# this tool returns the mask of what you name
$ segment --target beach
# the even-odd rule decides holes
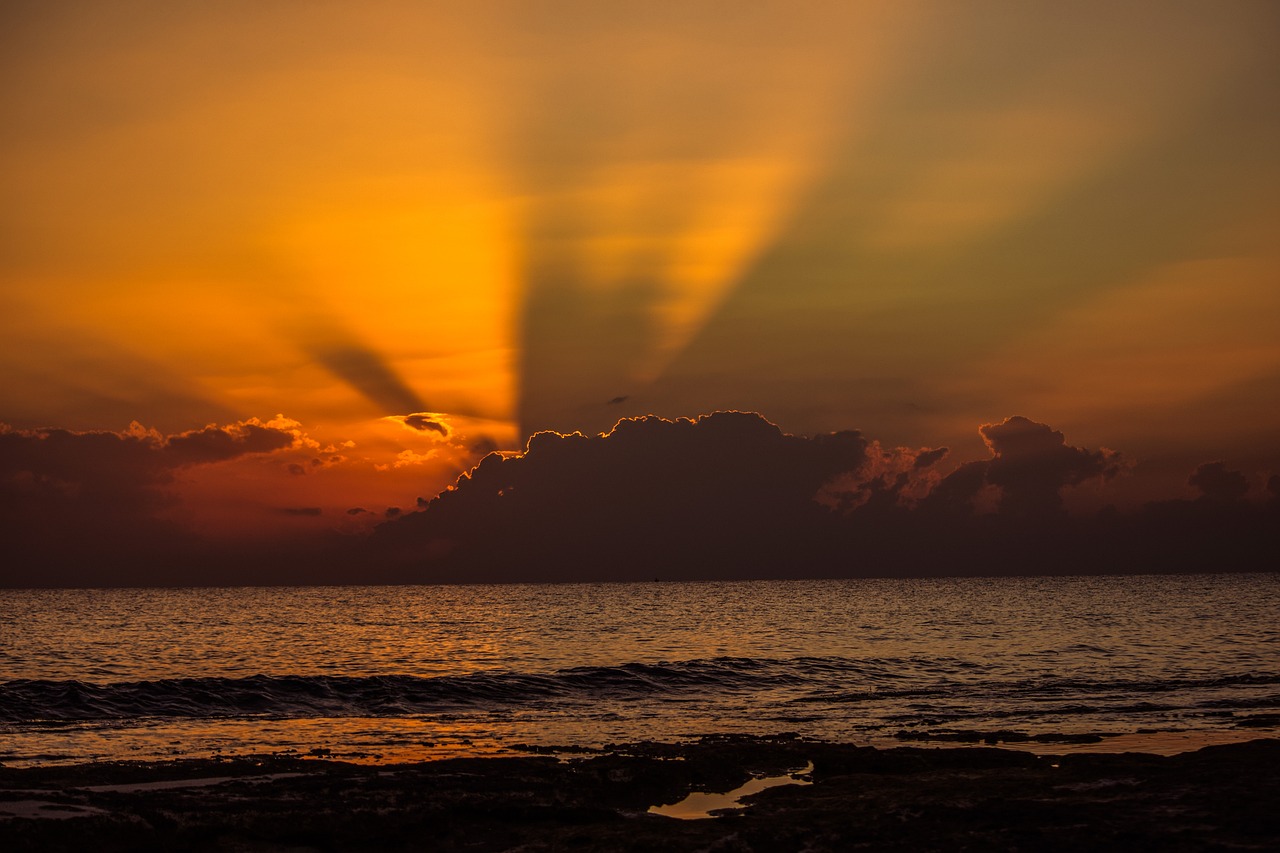
[[[1280,740],[1263,738],[1173,754],[1071,751],[1059,754],[974,746],[876,748],[787,737],[710,736],[678,744],[638,743],[598,751],[542,749],[543,754],[368,766],[318,757],[249,756],[225,759],[106,763],[0,770],[0,846],[9,851],[124,850],[700,850],[746,851],[805,850],[1262,850],[1280,847]],[[755,779],[757,791],[738,803],[695,795],[732,792]],[[696,816],[707,804],[731,809]]]
[[[17,591],[0,601],[12,630],[0,652],[0,837],[0,851],[713,850],[720,851],[971,850],[1280,850],[1280,677],[1274,656],[1274,575],[1240,576],[903,580],[443,587]]]

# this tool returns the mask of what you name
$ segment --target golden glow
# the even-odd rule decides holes
[[[1196,403],[1280,372],[1280,342],[1273,324],[1280,311],[1280,289],[1276,285],[1280,258],[1225,258],[1178,263],[1149,272],[1126,286],[1101,295],[1062,314],[1050,325],[1013,341],[979,369],[978,375],[1016,393],[1026,406],[1061,424],[1078,419],[1109,424],[1114,434],[1124,434],[1137,423],[1149,430],[1152,416],[1177,412],[1179,419],[1194,417]],[[1194,424],[1171,424],[1180,430],[1199,426]]]
[[[1183,409],[1214,393],[1246,401],[1244,386],[1276,374],[1276,202],[1273,11],[1265,4],[1196,11],[1016,6],[996,14],[965,4],[865,3],[652,9],[566,0],[552,5],[379,2],[355,7],[204,6],[141,19],[122,4],[98,3],[9,15],[1,140],[0,418],[20,427],[120,428],[135,419],[166,432],[284,411],[325,446],[355,441],[358,452],[314,477],[265,481],[280,465],[191,473],[192,501],[234,510],[237,481],[280,494],[271,505],[309,506],[308,489],[391,507],[446,485],[474,446],[521,447],[527,411],[561,428],[599,430],[623,414],[691,415],[715,407],[757,408],[798,432],[858,425],[892,443],[972,441],[973,425],[1022,411],[1091,441],[1120,443],[1109,427],[1141,405],[1173,411],[1188,443],[1209,432]],[[529,306],[563,286],[625,316],[605,331],[534,322]],[[384,433],[383,416],[442,411],[464,425],[450,451],[418,445],[425,437]],[[1082,244],[1091,222],[1111,217],[1133,237]]]

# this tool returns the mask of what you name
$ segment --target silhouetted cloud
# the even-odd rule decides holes
[[[250,454],[268,453],[293,446],[298,439],[297,424],[282,418],[267,422],[252,419],[223,426],[212,425],[168,436],[134,423],[125,431],[73,431],[58,429],[14,430],[0,427],[0,473],[7,477],[26,475],[41,481],[56,481],[72,484],[100,483],[104,486],[115,483],[122,487],[132,483],[150,484],[165,479],[173,469],[223,461]]]
[[[411,429],[422,432],[436,433],[442,438],[448,438],[451,434],[450,428],[443,415],[425,412],[416,412],[401,416],[391,416],[391,419],[401,423]]]
[[[937,503],[949,503],[973,500],[985,485],[999,488],[998,508],[1001,513],[1022,516],[1040,516],[1062,511],[1062,489],[1094,479],[1108,480],[1124,469],[1125,463],[1121,455],[1105,448],[1091,450],[1067,445],[1064,435],[1048,426],[1021,416],[1013,416],[997,424],[984,424],[978,430],[994,458],[964,465],[948,476],[932,496]]]
[[[986,481],[1002,488],[1000,510],[1024,515],[1061,509],[1061,488],[1097,478],[1109,479],[1121,471],[1125,465],[1118,454],[1105,448],[1090,450],[1067,445],[1063,434],[1045,425],[1017,415],[997,424],[986,424],[978,429],[995,458],[987,463]]]
[[[589,438],[581,434],[536,433],[521,456],[492,454],[419,513],[408,514],[381,534],[383,542],[406,537],[419,540],[425,550],[451,551],[469,564],[484,565],[488,576],[520,573],[523,558],[556,562],[541,565],[555,578],[667,573],[649,562],[665,552],[670,560],[701,561],[709,573],[734,573],[734,561],[772,560],[805,543],[789,538],[822,524],[829,512],[813,499],[824,483],[865,463],[868,443],[856,430],[805,438],[787,435],[756,413],[721,412],[692,419],[667,420],[653,416],[620,420],[608,434]]]
[[[1218,501],[1231,501],[1243,498],[1249,489],[1248,479],[1241,472],[1227,469],[1224,461],[1202,463],[1189,477],[1188,484],[1200,490],[1205,498]]]
[[[885,450],[876,442],[872,442],[868,451],[866,464],[857,470],[840,475],[824,485],[816,497],[819,502],[843,513],[871,510],[886,510],[895,507],[912,507],[938,484],[940,476],[930,469],[949,454],[949,448],[923,449],[900,448]]]
[[[116,569],[115,581],[145,577],[150,582],[162,582],[178,560],[199,553],[196,538],[163,515],[177,500],[168,488],[178,470],[291,448],[300,438],[296,423],[279,418],[266,422],[253,419],[222,426],[214,425],[168,436],[135,423],[126,431],[14,430],[0,427],[0,503],[6,546],[15,568],[46,583],[70,571],[82,583],[100,583]]]
[[[884,448],[853,430],[808,438],[785,434],[757,413],[722,412],[693,419],[627,418],[603,435],[537,433],[522,454],[492,454],[440,496],[378,527],[361,556],[396,581],[515,581],[786,577],[1257,570],[1276,554],[1275,514],[1278,503],[1170,501],[1136,511],[1073,515],[1063,509],[1062,490],[1094,480],[1105,483],[1128,465],[1116,451],[1071,446],[1060,431],[1022,416],[980,426],[991,457],[940,471],[947,448]]]
[[[1068,487],[1113,477],[1126,466],[1117,452],[1071,446],[1060,431],[1021,416],[979,427],[991,457],[945,468],[947,448],[885,448],[853,429],[808,437],[785,434],[760,414],[729,411],[674,421],[654,416],[621,419],[606,435],[536,433],[521,453],[493,452],[434,499],[417,498],[412,508],[354,506],[337,515],[362,518],[332,533],[314,531],[258,545],[201,541],[165,518],[173,497],[165,487],[176,470],[285,446],[310,447],[288,421],[248,422],[167,436],[136,426],[119,434],[0,430],[0,487],[3,491],[6,556],[14,555],[0,584],[458,582],[853,576],[1223,571],[1271,569],[1280,555],[1280,476],[1269,479],[1270,500],[1247,501],[1245,477],[1218,461],[1201,465],[1189,477],[1204,498],[1153,502],[1131,510],[1067,513],[1061,494]],[[318,507],[285,505],[272,511],[301,519],[324,515]]]
[[[202,429],[185,432],[170,437],[163,443],[163,452],[171,463],[176,466],[212,463],[251,453],[264,453],[289,447],[294,443],[295,437],[291,432],[250,421],[222,427],[210,425]]]

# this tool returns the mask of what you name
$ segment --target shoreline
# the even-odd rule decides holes
[[[870,739],[869,745],[884,749],[905,746],[928,748],[996,747],[1003,749],[1026,751],[1038,755],[1062,755],[1078,753],[1140,753],[1168,756],[1197,751],[1205,747],[1227,745],[1280,737],[1274,725],[1266,728],[1228,729],[1143,730],[1131,732],[1064,733],[1047,733],[1031,735],[1015,731],[930,731],[917,733],[905,732]]]
[[[1261,738],[1167,754],[1120,750],[1116,737],[1058,754],[1005,747],[938,745],[863,746],[783,737],[709,736],[687,743],[619,744],[604,752],[546,748],[545,755],[456,758],[416,763],[371,765],[312,758],[265,756],[0,769],[0,846],[7,850],[361,850],[429,848],[442,850],[581,849],[841,850],[860,844],[875,849],[1134,849],[1280,848],[1280,817],[1273,806],[1280,791],[1280,738]],[[748,807],[699,820],[651,814],[650,808],[679,803],[693,793],[724,794],[757,779]]]
[[[270,759],[293,759],[331,761],[379,767],[470,758],[508,758],[532,755],[602,755],[617,751],[616,743],[576,738],[561,740],[525,741],[506,733],[460,728],[448,731],[425,727],[419,719],[341,717],[308,719],[313,730],[272,743],[272,738],[256,739],[237,728],[216,739],[220,746],[197,748],[174,746],[189,734],[178,727],[161,737],[150,731],[145,743],[130,743],[128,730],[97,735],[99,739],[116,741],[112,753],[87,749],[26,754],[14,751],[0,753],[0,769],[23,770],[102,765]],[[1211,746],[1280,737],[1280,715],[1267,714],[1251,718],[1234,728],[1153,728],[1122,731],[1063,729],[1031,732],[1020,729],[907,728],[835,738],[800,727],[783,731],[764,732],[727,728],[707,734],[684,733],[667,737],[649,737],[645,743],[675,746],[708,738],[795,739],[810,742],[835,742],[884,750],[907,746],[929,749],[994,747],[1043,755],[1126,752],[1172,755]],[[367,724],[382,730],[398,724],[404,730],[397,742],[358,743]],[[241,726],[254,721],[218,719],[216,726]],[[314,723],[337,723],[335,727],[314,728]]]

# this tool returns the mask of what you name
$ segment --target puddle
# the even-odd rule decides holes
[[[675,804],[650,806],[648,813],[680,819],[701,819],[714,817],[710,812],[731,809],[739,810],[747,808],[739,802],[742,798],[768,788],[784,785],[809,785],[811,781],[802,777],[813,772],[813,765],[810,761],[806,767],[783,775],[756,778],[729,792],[720,793],[694,792]]]

